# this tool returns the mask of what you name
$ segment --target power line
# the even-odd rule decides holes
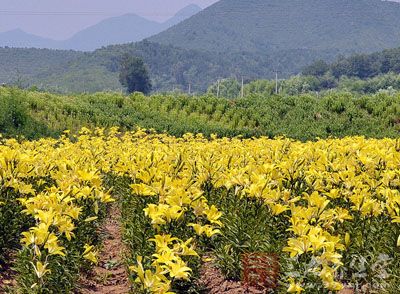
[[[101,11],[18,11],[4,10],[0,10],[0,15],[23,15],[54,16],[79,16],[92,15],[96,16],[97,15],[114,15],[134,13],[135,12],[119,11],[107,11],[109,12]],[[140,14],[140,16],[170,16],[174,14],[164,14],[155,13],[151,14]]]
[[[0,9],[0,15],[36,15],[41,16],[46,15],[53,16],[61,16],[65,15],[68,16],[72,16],[77,15],[75,16],[95,15],[112,15],[116,13],[104,12],[54,12],[56,11],[51,12],[47,12],[41,11],[43,12],[35,11],[1,11]]]

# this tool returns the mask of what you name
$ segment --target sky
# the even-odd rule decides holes
[[[58,40],[67,39],[77,32],[102,20],[113,16],[117,16],[129,13],[134,13],[149,19],[161,22],[166,20],[171,17],[179,10],[190,4],[196,4],[204,8],[218,1],[216,0],[0,0],[0,32],[8,31],[19,28],[29,33]]]

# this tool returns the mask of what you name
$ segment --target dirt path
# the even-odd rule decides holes
[[[257,289],[257,288],[247,286],[237,281],[233,281],[227,280],[219,269],[211,262],[204,262],[200,270],[200,278],[197,282],[200,286],[206,289],[207,293],[212,294],[265,294],[270,292]]]
[[[10,288],[14,287],[16,282],[15,283],[14,275],[15,277],[15,272],[10,268],[10,264],[5,264],[7,265],[0,265],[0,293],[4,293]],[[14,259],[12,256],[10,259]]]
[[[114,204],[109,210],[109,214],[104,224],[103,231],[100,233],[104,235],[103,247],[99,255],[99,261],[98,265],[94,267],[92,275],[81,279],[81,284],[79,292],[77,293],[84,294],[102,293],[123,294],[129,293],[130,290],[127,271],[123,261],[123,245],[121,235],[120,218],[121,216],[118,204]]]

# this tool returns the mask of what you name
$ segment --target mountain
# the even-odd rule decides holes
[[[202,10],[202,8],[195,4],[191,4],[178,11],[175,15],[175,16],[168,20],[164,23],[163,24],[164,29],[167,29],[189,18],[198,13]]]
[[[222,0],[205,9],[196,15],[157,35],[149,38],[149,41],[173,45],[181,48],[215,51],[235,51],[264,52],[273,50],[300,49],[352,51],[367,52],[400,46],[400,3],[377,0],[236,0]]]
[[[63,42],[61,46],[65,49],[71,49],[83,51],[91,51],[101,47],[113,44],[119,44],[139,41],[147,37],[162,31],[162,24],[152,21],[146,19],[134,14],[127,14],[117,17],[109,18],[97,24],[79,32],[69,39]]]
[[[83,51],[91,51],[104,46],[141,41],[146,38],[159,33],[175,25],[201,11],[199,6],[192,4],[177,12],[175,16],[165,22],[161,23],[149,20],[134,14],[127,14],[120,16],[106,19],[95,25],[89,27],[77,33],[67,40],[59,41],[44,38],[30,34],[18,29],[2,33],[0,33],[0,47],[38,48],[59,49],[69,49]]]
[[[192,91],[205,91],[209,85],[218,79],[232,77],[247,80],[273,78],[277,71],[281,79],[300,72],[303,68],[319,58],[331,63],[339,55],[347,56],[356,52],[368,52],[380,49],[400,46],[400,3],[375,0],[222,0],[181,22],[178,18],[195,12],[190,7],[175,16],[177,24],[154,36],[139,42],[120,45],[114,45],[72,56],[70,51],[33,51],[33,49],[17,50],[0,50],[0,82],[17,83],[24,81],[26,85],[39,85],[43,89],[61,92],[89,92],[105,90],[121,90],[118,80],[119,57],[126,53],[142,57],[149,68],[155,91],[165,91],[175,89],[187,90],[190,84]],[[355,65],[368,63],[359,61],[358,56],[355,61],[339,63],[339,74],[353,69]],[[68,62],[59,63],[63,66],[55,66],[57,59],[63,60],[63,55],[69,56]],[[46,59],[46,54],[53,54],[55,58],[51,62]],[[128,15],[126,22],[133,18],[138,20],[137,16]],[[111,23],[125,23],[115,18]],[[107,40],[111,32],[102,36]],[[370,67],[376,71],[376,63]],[[25,63],[19,62],[24,55]],[[169,21],[168,27],[174,23]]]
[[[174,25],[175,25],[201,11],[199,6],[192,4],[177,12],[175,16],[163,23],[148,20],[137,15],[133,14],[127,14],[122,16],[110,18],[79,32],[69,39],[63,42],[62,49],[71,49],[83,51],[91,51],[98,48],[109,45],[127,43],[140,41],[148,37],[163,31]]]
[[[57,48],[57,41],[45,38],[40,37],[35,35],[29,34],[19,29],[15,29],[7,32],[0,33],[0,46],[6,47],[22,47],[22,48],[26,47],[31,48],[29,47],[34,47]]]

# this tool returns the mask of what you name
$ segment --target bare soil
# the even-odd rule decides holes
[[[103,245],[99,255],[99,261],[90,274],[85,275],[81,279],[78,294],[90,294],[97,293],[101,294],[105,293],[120,294],[125,294],[130,292],[130,288],[127,270],[123,260],[124,258],[124,247],[121,236],[121,231],[120,220],[121,216],[118,204],[114,204],[109,210],[109,214],[104,224],[102,233],[104,237]]]
[[[238,281],[233,281],[227,280],[219,269],[211,262],[205,262],[202,266],[200,272],[200,278],[198,281],[198,283],[201,287],[206,289],[208,294],[261,294],[268,293],[267,290],[262,290],[252,287],[246,285]]]
[[[12,262],[1,265],[0,266],[0,293],[5,293],[9,287],[10,288],[11,288],[15,286],[16,282],[14,278],[15,278],[15,273],[12,269],[11,266]],[[10,260],[14,259],[10,256]]]

